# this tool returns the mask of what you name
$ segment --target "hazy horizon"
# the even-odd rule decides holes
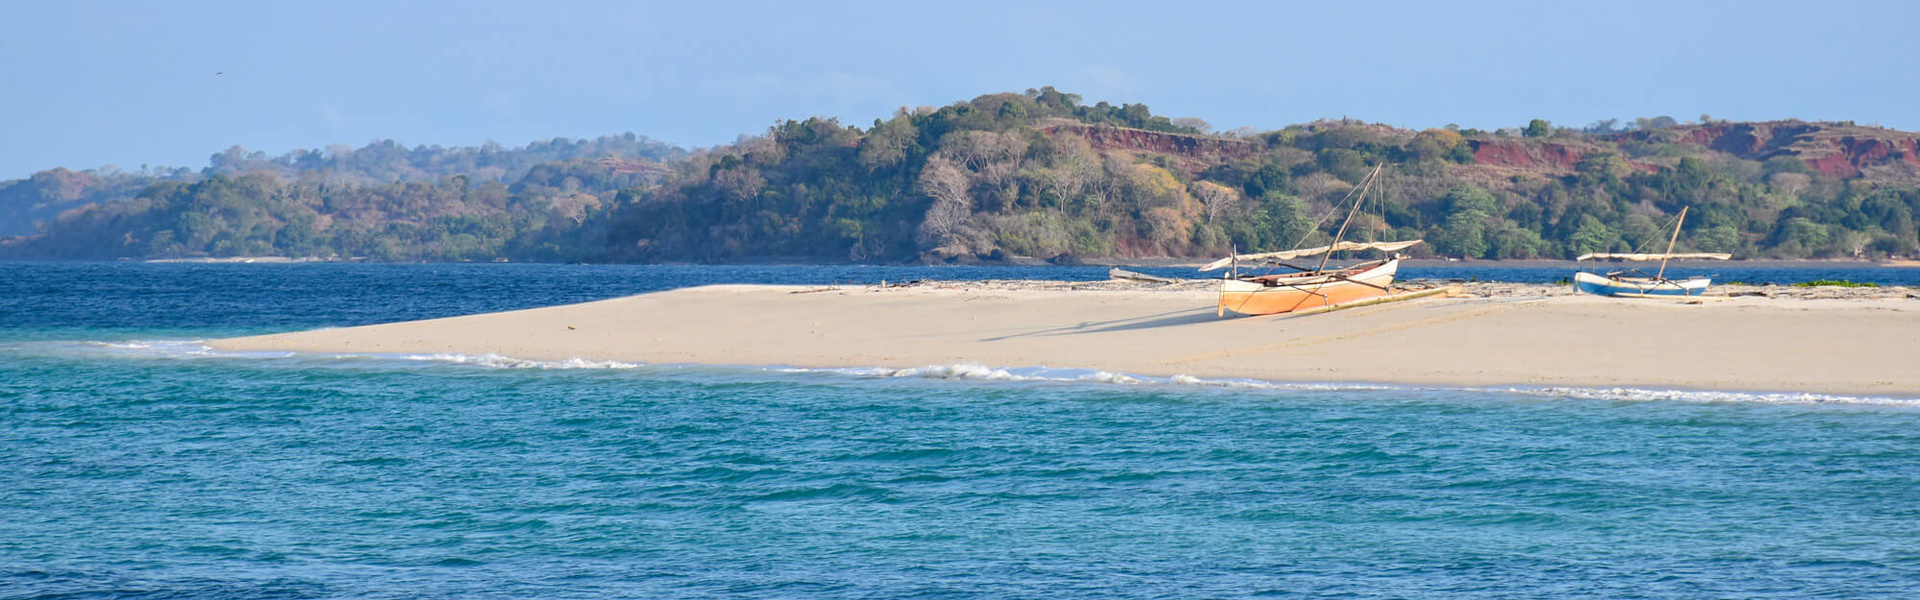
[[[1920,130],[1907,99],[1919,88],[1905,65],[1920,49],[1903,27],[1920,17],[1920,6],[1887,2],[1838,3],[1815,10],[1782,2],[1571,6],[1494,3],[1442,8],[1392,1],[1345,7],[1212,3],[1171,15],[1148,4],[1113,3],[1084,7],[984,3],[957,9],[858,2],[795,10],[775,3],[725,7],[584,3],[555,8],[492,3],[399,5],[347,2],[318,7],[243,4],[127,5],[84,3],[16,7],[20,22],[33,24],[0,42],[8,57],[0,73],[26,92],[0,96],[0,135],[13,142],[0,152],[0,180],[54,167],[196,167],[233,144],[270,153],[392,139],[407,145],[462,146],[633,133],[685,147],[711,146],[762,131],[777,119],[828,116],[863,125],[902,106],[942,105],[982,94],[1051,85],[1094,101],[1146,103],[1158,114],[1204,118],[1217,128],[1269,128],[1323,118],[1348,117],[1408,127],[1515,127],[1539,117],[1567,126],[1634,117],[1841,120]]]

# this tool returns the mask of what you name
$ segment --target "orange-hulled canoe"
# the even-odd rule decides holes
[[[1367,263],[1344,269],[1315,274],[1281,275],[1223,280],[1219,298],[1219,312],[1231,311],[1246,315],[1270,315],[1339,304],[1388,294],[1400,262],[1397,258]]]

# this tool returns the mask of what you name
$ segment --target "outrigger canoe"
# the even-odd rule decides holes
[[[1605,276],[1579,271],[1574,277],[1575,288],[1580,292],[1604,296],[1623,296],[1642,295],[1665,296],[1696,296],[1704,293],[1710,284],[1710,277],[1697,277],[1684,280],[1673,280],[1645,277],[1631,277],[1617,274]]]
[[[1389,295],[1400,263],[1398,252],[1422,242],[1418,240],[1379,242],[1355,242],[1342,239],[1366,198],[1366,192],[1384,165],[1379,165],[1349,196],[1354,204],[1329,245],[1311,248],[1249,254],[1235,254],[1201,267],[1201,272],[1230,268],[1222,281],[1217,312],[1222,316],[1228,310],[1245,315],[1268,315],[1329,308],[1353,302]],[[1344,267],[1328,268],[1327,262],[1333,253],[1344,251],[1379,251],[1387,254],[1386,258]],[[1292,272],[1254,275],[1240,273],[1242,265],[1252,267],[1287,268]],[[1318,265],[1311,267],[1291,265],[1287,261],[1318,256]]]
[[[1400,263],[1399,258],[1395,257],[1336,270],[1250,277],[1223,280],[1219,298],[1219,310],[1249,315],[1269,315],[1332,306],[1388,294]]]
[[[1574,282],[1577,291],[1594,295],[1624,297],[1655,296],[1695,296],[1703,294],[1712,282],[1709,277],[1696,277],[1683,280],[1671,280],[1664,277],[1667,262],[1674,259],[1713,260],[1730,260],[1732,254],[1720,253],[1672,253],[1688,211],[1684,206],[1674,222],[1674,227],[1666,253],[1656,254],[1632,253],[1590,253],[1578,257],[1575,261],[1600,260],[1615,260],[1645,262],[1660,261],[1660,268],[1651,278],[1636,270],[1610,272],[1604,276],[1583,271],[1575,273]]]

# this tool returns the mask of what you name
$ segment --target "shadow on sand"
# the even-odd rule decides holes
[[[1131,318],[1094,322],[1083,322],[1077,325],[988,338],[982,338],[983,343],[1024,337],[1045,337],[1168,327],[1210,322],[1240,317],[1231,313],[1225,317],[1216,316],[1214,307],[1207,307],[1175,311]]]

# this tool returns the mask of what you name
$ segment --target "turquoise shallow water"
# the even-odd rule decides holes
[[[328,271],[211,269],[184,286],[180,270],[125,268],[102,275],[48,273],[46,265],[0,265],[0,306],[36,306],[0,320],[0,585],[2,598],[451,598],[860,597],[1833,598],[1914,597],[1920,585],[1920,404],[1904,400],[1607,390],[1459,390],[1129,381],[1087,372],[945,368],[905,371],[536,364],[481,357],[206,356],[181,339],[460,312],[500,300],[472,290],[565,289],[550,271]],[[329,294],[381,299],[394,313],[329,307]]]

